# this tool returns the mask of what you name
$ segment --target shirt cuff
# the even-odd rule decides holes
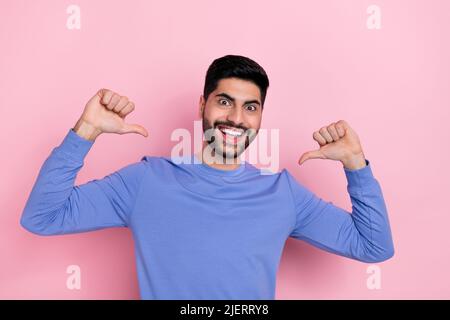
[[[58,149],[65,154],[70,156],[72,159],[77,160],[83,161],[85,157],[94,143],[95,142],[86,139],[80,136],[79,136],[71,127],[60,145]]]
[[[366,163],[366,166],[362,168],[356,169],[349,169],[344,167],[344,169],[348,184],[349,187],[361,187],[365,185],[369,182],[374,179],[374,178],[370,163],[368,159],[365,159]]]

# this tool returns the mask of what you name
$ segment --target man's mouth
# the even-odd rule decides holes
[[[244,135],[244,130],[224,125],[218,125],[217,128],[222,134],[225,140],[230,143],[236,144],[239,138]]]

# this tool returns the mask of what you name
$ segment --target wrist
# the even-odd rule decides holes
[[[87,140],[91,141],[95,141],[95,140],[102,132],[91,124],[82,119],[79,119],[76,124],[73,128],[73,131],[81,137]]]
[[[340,161],[343,164],[344,168],[351,170],[355,170],[363,168],[366,166],[366,161],[365,157],[363,153],[359,153],[359,154],[349,156]]]

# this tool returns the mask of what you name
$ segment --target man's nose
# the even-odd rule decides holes
[[[243,121],[243,115],[242,108],[238,107],[234,107],[233,109],[232,107],[227,116],[227,120],[234,123],[236,125],[242,125]]]

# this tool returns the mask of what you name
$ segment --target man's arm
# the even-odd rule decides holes
[[[53,150],[42,166],[22,214],[20,222],[23,227],[29,231],[41,235],[52,235],[74,233],[96,230],[108,227],[124,227],[128,225],[129,216],[134,206],[139,188],[144,176],[146,166],[144,161],[131,164],[101,179],[95,179],[81,185],[74,186],[76,176],[84,163],[84,159],[94,142],[82,137],[70,129],[62,143]]]
[[[144,158],[139,162],[131,164],[101,179],[95,179],[79,186],[74,186],[76,175],[83,165],[85,157],[98,136],[103,133],[114,133],[118,134],[137,133],[147,137],[148,133],[145,128],[137,124],[130,124],[125,122],[125,117],[135,109],[134,103],[127,98],[107,89],[100,89],[87,103],[83,112],[73,129],[70,129],[60,146],[55,147],[42,166],[37,179],[22,214],[20,222],[23,227],[31,232],[42,235],[50,235],[81,232],[116,226],[127,226],[129,222],[129,216],[133,209],[140,185],[143,179],[146,167]]]
[[[373,175],[370,163],[366,158],[366,166],[360,169],[352,170],[344,167],[347,183],[347,188],[353,208],[351,213],[329,202],[325,201],[317,196],[307,188],[300,184],[288,173],[288,177],[293,197],[296,217],[296,224],[292,231],[290,236],[307,242],[326,251],[357,260],[370,263],[385,261],[394,255],[394,248],[387,211],[380,185]]]

